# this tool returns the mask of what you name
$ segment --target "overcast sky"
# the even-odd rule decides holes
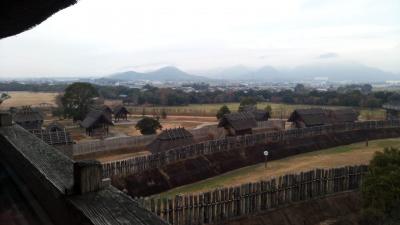
[[[80,0],[77,4],[56,14],[33,29],[12,37],[0,40],[0,79],[19,76],[87,76],[100,75],[129,70],[143,71],[169,65],[192,71],[237,65],[256,67],[267,65],[278,67],[293,67],[303,64],[315,63],[334,60],[358,62],[392,72],[400,73],[400,0],[213,0]]]

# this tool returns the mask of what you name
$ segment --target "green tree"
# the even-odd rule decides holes
[[[144,118],[138,121],[135,127],[138,130],[140,130],[141,134],[146,135],[148,135],[155,134],[157,130],[162,128],[162,127],[158,120],[148,117],[144,117]]]
[[[62,119],[64,116],[64,111],[63,107],[56,107],[52,109],[51,112],[53,117],[59,117],[57,118]]]
[[[230,109],[227,107],[229,106],[223,105],[218,111],[216,115],[217,119],[223,118],[222,117],[226,114],[227,114],[231,113]]]
[[[382,152],[377,152],[371,162],[370,161],[369,171],[364,180],[362,188],[363,206],[361,224],[380,224],[385,225],[396,224],[400,224],[400,150],[393,148],[387,148]]]
[[[6,100],[10,98],[12,98],[6,93],[2,93],[0,96],[0,104]]]
[[[98,93],[95,87],[89,83],[77,82],[70,85],[66,88],[64,96],[61,98],[61,102],[64,108],[64,114],[65,116],[73,119],[74,121],[79,120],[83,120],[92,105],[93,105],[95,97],[98,97]]]
[[[307,89],[305,88],[304,84],[296,84],[296,86],[294,88],[294,92],[299,94],[303,94],[306,93]]]
[[[249,97],[245,97],[241,99],[238,111],[240,112],[242,111],[251,110],[255,110],[257,105],[257,102],[255,98]]]
[[[271,105],[268,104],[265,108],[265,111],[267,111],[271,117],[272,112],[272,108]]]

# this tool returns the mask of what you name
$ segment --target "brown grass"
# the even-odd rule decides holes
[[[107,162],[112,161],[121,160],[129,158],[143,156],[148,155],[151,153],[148,151],[141,151],[137,152],[133,152],[120,154],[105,154],[101,156],[95,157],[95,159],[101,162]]]
[[[60,93],[55,93],[33,92],[26,92],[23,91],[19,92],[8,92],[8,93],[11,97],[11,98],[5,101],[0,105],[0,109],[7,109],[11,107],[18,107],[26,105],[38,106],[41,103],[46,103],[50,104],[54,106],[56,105],[55,101],[56,97]]]

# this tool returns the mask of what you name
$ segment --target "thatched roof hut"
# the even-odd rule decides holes
[[[112,114],[113,112],[113,110],[111,109],[112,108],[106,105],[95,105],[90,108],[92,109],[102,111],[108,114]]]
[[[101,111],[105,113],[105,115],[109,117],[110,120],[112,120],[112,118],[113,110],[111,109],[112,108],[106,105],[95,105],[91,107],[91,110]]]
[[[350,108],[345,108],[341,109],[331,110],[326,111],[328,112],[328,117],[329,117],[332,124],[347,123],[351,123],[357,121],[358,119],[359,113],[354,110]]]
[[[347,123],[351,123],[357,121],[359,114],[355,110],[350,108],[336,109],[334,110],[318,108],[311,108],[309,109],[296,109],[291,115],[288,120],[288,122],[293,122],[294,127],[300,128],[318,126],[333,124]]]
[[[311,108],[307,109],[297,109],[293,111],[288,120],[288,122],[292,122],[295,127],[300,128],[318,126],[329,124],[330,124],[330,120],[325,110],[321,108]]]
[[[91,136],[96,132],[94,131],[99,131],[103,133],[108,133],[108,127],[109,125],[113,125],[111,118],[109,116],[105,111],[92,109],[89,112],[81,123],[81,126],[86,129],[86,133]]]
[[[61,124],[56,121],[51,122],[48,126],[47,124],[46,131],[51,132],[61,131],[65,130],[65,127]]]
[[[29,106],[25,106],[17,110],[13,115],[13,121],[28,130],[37,129],[41,129],[43,122],[44,117],[40,111],[38,109],[32,108]]]
[[[400,101],[393,101],[383,104],[382,109],[383,107],[386,111],[386,119],[389,120],[399,120],[400,118]]]
[[[157,137],[154,141],[153,141],[147,146],[152,153],[156,153],[169,150],[170,149],[186,145],[189,145],[194,143],[193,135],[188,131],[182,127],[178,128],[168,129],[162,131]]]
[[[117,121],[121,119],[127,120],[128,114],[130,114],[130,113],[125,106],[121,105],[116,106],[113,110],[114,118],[115,121]]]
[[[256,109],[258,110],[256,110],[252,112],[254,116],[256,121],[268,121],[268,120],[270,117],[270,113],[268,111],[264,110]]]
[[[248,112],[237,112],[239,113],[234,113],[226,114],[221,118],[219,122],[218,127],[224,127],[226,130],[228,135],[238,135],[251,134],[252,132],[252,128],[256,127],[257,123],[253,114],[254,113]]]

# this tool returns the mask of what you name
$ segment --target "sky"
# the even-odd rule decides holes
[[[21,77],[31,77],[100,76],[128,70],[145,71],[165,66],[175,66],[187,71],[196,71],[240,65],[251,67],[272,66],[279,68],[291,68],[304,64],[323,63],[329,61],[348,61],[360,63],[394,73],[400,73],[400,0],[211,0],[140,0],[80,0],[77,4],[59,12],[32,29],[15,36],[0,40],[0,78]]]

